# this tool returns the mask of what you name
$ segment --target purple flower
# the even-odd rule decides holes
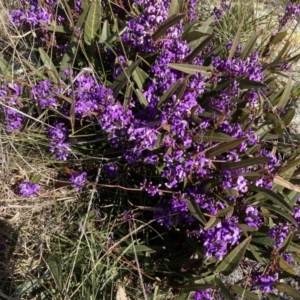
[[[71,175],[70,182],[76,186],[76,191],[80,191],[84,186],[85,182],[87,178],[87,174],[88,173],[84,172],[79,175],[75,172],[74,171]]]
[[[248,225],[255,228],[259,228],[262,224],[263,220],[262,219],[259,215],[259,212],[257,208],[256,207],[248,206],[245,211],[245,212],[247,216],[245,219],[245,221],[247,224]]]
[[[50,139],[50,151],[51,153],[55,153],[56,155],[57,160],[66,160],[70,154],[70,144],[66,142],[66,138],[68,137],[68,133],[69,131],[64,123],[60,122],[61,123],[55,123],[52,128],[49,128],[48,133],[48,135]]]
[[[214,300],[216,299],[214,294],[214,290],[210,288],[205,290],[199,291],[198,291],[194,294],[193,299],[194,300]]]
[[[291,225],[290,225],[286,223],[280,223],[276,225],[271,229],[269,231],[269,236],[274,239],[275,239],[275,246],[273,246],[277,249],[281,247],[282,243],[285,239],[291,230],[292,230]]]
[[[25,197],[29,197],[36,193],[40,190],[40,186],[37,184],[33,184],[29,182],[24,182],[19,184],[19,190],[22,196]]]
[[[253,283],[263,292],[269,293],[269,292],[273,291],[274,287],[274,283],[278,278],[278,274],[276,273],[272,275],[264,274],[266,275],[254,275],[253,278]]]

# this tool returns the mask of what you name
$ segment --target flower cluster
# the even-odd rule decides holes
[[[47,133],[50,144],[50,152],[54,154],[57,160],[68,160],[81,151],[72,151],[69,135],[78,133],[78,137],[94,135],[100,135],[103,142],[100,146],[109,157],[112,152],[118,153],[118,161],[109,160],[102,167],[101,177],[110,182],[122,180],[122,174],[129,174],[131,183],[140,191],[144,191],[145,203],[154,208],[152,218],[168,232],[176,228],[179,233],[201,246],[202,254],[205,259],[221,260],[241,242],[243,232],[241,228],[250,228],[251,232],[259,231],[265,225],[261,207],[253,199],[255,190],[272,189],[273,180],[282,165],[275,152],[265,145],[262,138],[255,133],[261,120],[256,117],[262,96],[268,96],[268,91],[262,84],[267,78],[259,52],[253,51],[246,59],[241,58],[242,45],[238,45],[236,52],[230,58],[217,55],[212,44],[208,44],[194,57],[193,47],[182,36],[185,30],[184,19],[167,29],[159,39],[153,40],[153,34],[169,16],[170,0],[133,0],[134,4],[142,13],[126,17],[126,26],[120,37],[124,49],[128,49],[128,54],[120,53],[118,41],[102,55],[112,63],[107,82],[111,81],[110,88],[103,84],[89,67],[78,72],[70,69],[62,71],[64,77],[55,83],[48,80],[41,80],[32,88],[31,96],[41,110],[53,112],[48,120],[49,126]],[[46,26],[53,18],[50,11],[57,3],[53,0],[45,0],[47,9],[30,0],[23,2],[28,6],[22,11],[11,11],[11,20],[15,25]],[[11,131],[21,126],[23,116],[18,113],[20,95],[22,91],[19,86],[10,84],[0,87],[0,100],[4,105],[7,130]],[[252,275],[252,287],[257,287],[263,292],[270,292],[279,275],[273,271],[261,273],[256,268]],[[275,240],[275,249],[279,249],[287,235],[296,228],[280,216],[277,223],[269,230],[269,236]],[[80,192],[91,175],[86,172],[72,172],[70,182]],[[144,59],[132,72],[125,75],[133,81],[126,85],[121,81],[116,83],[123,71],[128,70],[137,56]],[[222,299],[217,290],[210,289],[196,292],[194,299]],[[38,192],[39,186],[24,182],[20,187],[20,193],[26,197]],[[187,20],[195,20],[195,0],[188,2]],[[291,3],[287,8],[285,16],[294,18],[300,8]],[[214,11],[216,19],[229,7],[222,1],[221,9]],[[121,213],[125,221],[134,218],[131,209]],[[294,218],[300,225],[300,209],[294,209]],[[99,149],[90,145],[81,152],[90,151],[94,153]],[[75,1],[74,12],[80,12],[80,1]],[[286,261],[292,260],[288,253],[280,253]],[[257,163],[244,164],[244,161],[254,160],[264,158]],[[231,42],[224,46],[225,53],[233,46]],[[182,71],[182,64],[193,70]],[[130,7],[125,3],[124,10]],[[270,111],[267,107],[264,114]]]
[[[56,123],[51,127],[50,127],[48,131],[48,135],[50,140],[50,151],[51,153],[55,153],[57,159],[60,160],[65,160],[69,157],[70,153],[70,145],[71,144],[66,141],[68,136],[69,131],[64,123],[60,122],[61,123]]]
[[[5,115],[5,120],[4,122],[6,126],[6,131],[11,132],[20,129],[22,125],[22,122],[24,118],[22,114],[18,112],[22,106],[20,99],[20,97],[22,93],[22,88],[16,84],[12,84],[10,83],[8,84],[3,84],[0,88],[0,100],[3,105],[1,108]]]
[[[279,17],[279,25],[280,29],[286,25],[289,20],[295,20],[300,13],[300,4],[298,4],[293,1],[293,2],[291,1],[286,7],[285,12],[283,16]]]
[[[87,174],[88,173],[84,172],[78,175],[77,173],[73,172],[71,175],[70,182],[76,187],[76,191],[80,191],[84,187],[86,179],[87,179]]]
[[[269,292],[273,291],[274,287],[274,283],[278,278],[278,274],[276,273],[274,274],[264,274],[254,275],[252,279],[253,279],[254,284],[263,292],[269,293]]]
[[[29,197],[35,194],[40,190],[40,186],[38,184],[34,184],[29,182],[23,182],[19,184],[19,191],[23,198],[24,197]]]

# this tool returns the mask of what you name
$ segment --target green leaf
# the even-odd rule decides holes
[[[267,134],[269,133],[272,128],[272,126],[268,124],[266,125],[264,125],[258,129],[258,130],[254,133],[260,137],[260,141],[262,141]]]
[[[155,253],[159,251],[161,251],[165,249],[165,247],[159,246],[154,246],[156,245],[151,246],[141,245],[135,245],[129,248],[128,247],[123,247],[121,248],[121,252],[125,254],[133,253],[137,252],[136,253],[144,252],[151,253]]]
[[[188,199],[188,208],[192,215],[196,218],[204,225],[206,224],[206,220],[204,216],[199,207],[199,206],[193,198],[189,198],[191,199]]]
[[[250,80],[246,79],[243,79],[239,81],[239,87],[242,89],[261,89],[266,87],[266,85],[260,82]]]
[[[53,63],[52,60],[44,50],[40,47],[41,48],[38,48],[40,55],[42,61],[47,68],[53,72],[55,77],[56,77],[54,81],[56,82],[59,78],[59,75],[56,69],[56,68]]]
[[[213,34],[209,36],[202,41],[201,42],[198,46],[196,46],[192,52],[183,60],[188,63],[192,62],[194,58],[196,58],[201,51],[206,47],[213,38],[214,37]]]
[[[228,289],[224,284],[219,278],[215,278],[215,282],[216,284],[220,289],[220,294],[227,300],[235,300],[236,298],[232,295]]]
[[[214,227],[219,223],[221,222],[221,219],[219,218],[214,217],[210,217],[209,221],[207,223],[204,228],[206,230],[210,229]]]
[[[187,83],[191,75],[187,75],[180,85],[179,86],[176,93],[177,99],[181,100],[183,96],[187,86]]]
[[[105,20],[103,24],[103,25],[100,38],[99,42],[102,43],[104,43],[110,36],[111,35],[109,25],[108,20]]]
[[[56,284],[59,288],[61,291],[63,288],[63,281],[62,268],[61,266],[62,262],[60,258],[56,255],[52,254],[48,257],[47,262],[47,263],[54,279]]]
[[[168,17],[172,17],[170,16],[178,14],[181,12],[180,9],[181,8],[180,5],[179,0],[171,0],[170,7],[169,5]]]
[[[274,287],[279,291],[283,293],[285,293],[297,300],[299,300],[300,298],[299,291],[290,286],[289,284],[283,283],[277,281],[274,283]]]
[[[41,178],[42,180],[42,175],[41,174],[37,174],[32,178],[31,182],[33,183],[37,183],[40,182]]]
[[[291,109],[290,108],[282,118],[282,120],[284,124],[286,127],[290,125],[290,124],[294,118],[295,114],[295,110],[296,109],[292,108]]]
[[[220,144],[215,147],[211,149],[207,150],[205,156],[208,158],[214,157],[227,151],[237,147],[242,143],[246,141],[248,139],[246,138],[237,138],[235,140]]]
[[[292,84],[292,74],[290,74],[290,75],[287,82],[283,93],[281,97],[279,103],[273,108],[284,108],[290,99],[291,98]]]
[[[229,217],[231,217],[233,213],[234,209],[234,207],[232,206],[227,206],[226,208],[222,209],[217,212],[216,217],[222,217],[228,214]]]
[[[191,32],[191,31],[196,23],[198,21],[194,21],[190,22],[186,24],[185,23],[184,29],[182,35],[182,37],[180,37],[184,40],[188,33]]]
[[[189,43],[193,41],[197,40],[203,37],[211,35],[209,33],[197,31],[190,31],[190,32],[186,34],[184,39]]]
[[[204,135],[200,139],[205,142],[227,142],[232,141],[235,139],[230,136],[221,132],[214,132],[211,130],[207,130]]]
[[[292,206],[294,206],[296,202],[297,202],[300,195],[300,193],[295,191],[292,191],[286,196],[289,202]]]
[[[237,224],[235,225],[243,231],[246,232],[250,231],[251,232],[259,230],[257,229],[259,228],[252,227],[246,224]]]
[[[174,95],[177,89],[181,83],[182,83],[183,79],[178,79],[174,84],[170,86],[168,90],[161,96],[159,101],[157,105],[159,107],[173,95]]]
[[[280,252],[284,252],[289,246],[292,241],[293,237],[293,232],[290,232],[283,242],[279,249]]]
[[[199,72],[200,72],[202,76],[206,76],[210,74],[210,72],[208,72],[212,69],[209,67],[200,66],[189,64],[183,64],[169,63],[168,66],[173,69],[184,72],[184,73],[188,74],[193,75]]]
[[[149,77],[147,73],[138,67],[133,71],[132,75],[133,79],[137,85],[140,90],[142,90],[144,86],[144,84],[148,77]]]
[[[140,104],[144,106],[145,107],[147,107],[149,104],[145,96],[144,95],[141,91],[142,90],[137,89],[134,89],[135,92],[139,100]]]
[[[250,251],[253,256],[257,261],[258,262],[262,265],[264,265],[268,263],[268,262],[264,256],[264,250],[266,253],[266,250],[264,249],[258,248],[257,246],[250,244],[248,247],[248,251]],[[269,251],[268,249],[267,255],[269,256]]]
[[[278,214],[279,215],[283,217],[287,220],[292,223],[296,226],[298,226],[296,220],[288,213],[284,210],[273,205],[268,205],[263,203],[263,204],[260,205],[267,209]]]
[[[212,288],[216,285],[214,283],[206,284],[200,284],[194,283],[196,284],[190,284],[184,285],[180,287],[183,292],[187,292],[187,291],[189,292],[194,291],[205,290],[211,288]]]
[[[176,297],[176,300],[189,300],[190,298],[190,292],[184,292],[186,293],[179,295],[181,296]],[[152,298],[149,300],[158,300],[156,299],[152,299]]]
[[[96,37],[99,35],[101,28],[101,23],[102,11],[101,0],[93,0],[93,1],[90,5],[88,14],[85,22],[84,33],[84,40],[86,44],[91,45],[91,43],[96,41]]]
[[[241,31],[243,27],[244,23],[244,17],[243,17],[240,23],[237,31],[232,44],[228,58],[228,60],[231,60],[233,57],[236,51],[238,45],[240,41]]]
[[[155,41],[161,36],[171,27],[175,25],[181,21],[184,18],[185,14],[175,14],[173,15],[167,19],[160,25],[152,36],[152,39]]]
[[[232,250],[221,262],[218,266],[217,265],[216,271],[222,273],[226,276],[230,275],[236,268],[239,264],[245,253],[247,249],[252,237],[250,236],[247,238],[241,243]]]
[[[274,45],[279,43],[286,37],[288,32],[286,31],[281,31],[283,32],[279,32],[273,36],[271,38],[270,42]]]
[[[300,252],[300,245],[296,244],[298,243],[291,242],[288,246],[288,251],[293,252],[298,252],[296,253]]]
[[[273,249],[275,244],[275,240],[269,237],[267,233],[265,232],[257,231],[252,233],[252,243],[258,245],[260,245],[264,247],[269,247]],[[251,252],[251,248],[249,248],[250,250]]]
[[[51,26],[46,26],[46,30],[49,31],[63,33],[69,33],[67,34],[71,33],[70,29],[63,25],[49,25]]]
[[[268,199],[272,201],[273,203],[278,205],[279,207],[284,209],[288,212],[292,214],[293,214],[293,209],[289,203],[284,199],[273,191],[263,187],[258,187],[253,185],[249,185],[249,189],[253,191],[255,191],[262,194],[263,195]]]
[[[234,292],[242,296],[241,299],[254,300],[260,300],[260,298],[255,294],[238,285],[234,284],[231,287],[233,291]]]
[[[254,32],[253,34],[246,44],[243,48],[242,53],[241,51],[240,58],[243,60],[245,60],[249,55],[252,51],[254,47],[258,37],[259,36],[258,33]]]
[[[285,271],[286,272],[294,276],[295,276],[297,275],[297,271],[292,268],[280,255],[277,255],[276,257],[276,261],[279,267]]]
[[[112,89],[114,93],[113,94],[115,98],[116,98],[123,86],[129,81],[129,77],[131,76],[133,72],[140,63],[142,61],[139,59],[134,62],[124,71],[115,79],[111,86],[111,90]]]
[[[300,192],[300,187],[297,186],[288,181],[281,177],[277,175],[276,175],[273,182],[278,185],[285,188],[289,189],[293,191]]]
[[[228,163],[221,163],[222,169],[235,170],[242,168],[246,168],[250,166],[253,166],[259,164],[264,164],[269,162],[272,158],[268,157],[255,157],[253,158],[245,159],[241,161]]]
[[[296,167],[300,164],[300,158],[298,158],[294,160],[289,162],[284,166],[283,166],[279,172],[279,173],[282,177],[287,171]]]

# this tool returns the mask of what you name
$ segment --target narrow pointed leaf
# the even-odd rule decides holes
[[[275,204],[284,209],[288,212],[292,214],[293,213],[293,209],[289,203],[284,199],[276,193],[273,191],[263,187],[259,187],[252,185],[250,185],[249,188],[250,190],[255,191],[262,194],[263,195],[268,199],[272,201]]]
[[[237,224],[235,225],[243,231],[246,232],[251,231],[249,232],[256,231],[258,230],[258,228],[252,227],[246,224]]]
[[[108,20],[105,20],[103,24],[102,30],[99,43],[103,43],[110,37],[111,33],[110,35],[110,29],[109,25]]]
[[[129,81],[129,77],[133,74],[132,73],[139,64],[140,64],[141,60],[139,59],[134,62],[124,71],[115,79],[111,86],[111,90],[112,89],[114,93],[113,94],[115,98],[116,98],[123,86]]]
[[[238,45],[240,41],[241,31],[243,27],[244,23],[244,17],[243,17],[241,22],[240,23],[237,31],[232,44],[228,58],[230,60],[232,59],[236,51]]]
[[[148,77],[149,77],[147,73],[140,68],[138,67],[133,71],[132,76],[139,89],[142,90],[144,86],[144,84]]]
[[[277,290],[288,295],[292,297],[296,300],[300,300],[300,297],[299,290],[297,290],[289,285],[290,284],[282,283],[277,281],[274,285]]]
[[[184,18],[185,14],[174,14],[163,22],[158,28],[152,36],[152,39],[155,41],[161,36],[171,27],[175,25],[181,21]]]
[[[298,252],[296,253],[300,252],[300,245],[296,243],[292,242],[288,245],[288,251],[293,252]]]
[[[159,106],[157,107],[159,107],[171,97],[174,95],[177,89],[182,82],[183,81],[182,79],[178,79],[173,85],[171,85],[169,89],[161,96],[159,101],[157,105]]]
[[[267,163],[273,158],[267,157],[256,157],[254,158],[245,159],[243,160],[238,162],[226,163],[222,163],[222,167],[223,169],[234,170],[242,168],[246,168],[250,166],[254,166],[254,165]]]
[[[243,60],[245,60],[249,55],[252,51],[258,38],[258,34],[255,32],[253,34],[246,44],[243,48],[242,53],[241,51],[240,58]]]
[[[226,276],[231,274],[236,268],[239,264],[245,253],[247,249],[252,237],[250,236],[247,238],[241,243],[237,246],[225,257],[221,263],[217,266],[216,271],[221,273],[225,275]]]
[[[214,132],[211,130],[207,130],[204,135],[204,136],[198,138],[206,142],[219,142],[219,143],[232,141],[235,139],[230,136],[221,132]]]
[[[90,5],[88,15],[85,22],[84,33],[84,39],[85,43],[89,45],[96,40],[96,37],[100,34],[101,24],[102,8],[100,4],[100,0],[94,0],[94,1],[90,3]]]
[[[262,204],[262,206],[270,211],[275,213],[280,216],[284,217],[286,220],[292,223],[296,226],[298,226],[297,222],[296,221],[292,216],[291,214],[285,211],[285,210],[274,205],[272,205]]]
[[[289,100],[291,95],[292,85],[292,75],[290,75],[287,82],[283,93],[278,104],[274,107],[277,108],[281,108],[285,107]]]
[[[169,63],[168,66],[176,70],[181,71],[187,74],[193,75],[199,72],[200,72],[202,76],[206,76],[210,74],[210,72],[211,68],[209,67],[200,66],[189,64],[183,64]]]
[[[183,292],[192,291],[207,290],[205,289],[213,288],[215,285],[215,283],[205,284],[200,284],[194,283],[196,284],[188,284],[180,287]]]
[[[192,215],[196,218],[204,225],[206,224],[206,220],[204,216],[199,207],[199,206],[194,199],[190,198],[188,201],[188,208]]]
[[[297,271],[290,266],[281,256],[277,255],[276,257],[276,261],[279,267],[285,271],[286,272],[294,276],[297,275]]]
[[[187,86],[187,83],[191,75],[187,75],[180,85],[179,86],[176,93],[177,97],[177,99],[181,100],[183,96]]]
[[[219,278],[215,278],[215,282],[216,284],[220,289],[220,294],[227,300],[235,300],[236,298],[231,294],[229,290]]]
[[[275,45],[276,44],[277,44],[283,40],[287,35],[288,32],[286,31],[281,31],[283,32],[279,32],[272,37],[271,39],[271,43]]]
[[[279,172],[279,173],[282,177],[284,173],[293,168],[296,167],[300,164],[300,158],[298,158],[294,160],[287,163],[287,165],[283,166]]]
[[[290,108],[292,109],[289,109],[282,119],[283,122],[286,127],[290,125],[290,124],[294,118],[296,112],[294,108]]]
[[[136,89],[134,90],[139,100],[140,104],[144,106],[145,107],[147,107],[149,104],[146,98],[142,92],[140,91],[142,90]]]
[[[274,183],[275,183],[285,188],[287,188],[293,191],[300,192],[300,187],[297,186],[293,184],[281,177],[277,175],[276,175],[274,179]]]
[[[234,284],[231,287],[233,291],[234,292],[242,296],[240,299],[259,300],[261,299],[255,294],[238,285]]]
[[[179,14],[180,12],[180,4],[179,2],[181,1],[177,0],[171,0],[170,7],[169,5],[168,17],[171,17],[172,15]]]
[[[207,223],[204,228],[206,230],[208,230],[214,227],[219,223],[221,222],[221,219],[219,219],[221,218],[211,217]]]
[[[280,248],[279,249],[280,252],[284,252],[289,246],[292,241],[293,237],[293,232],[290,232],[283,242]]]
[[[57,286],[58,286],[61,291],[63,287],[63,279],[61,263],[62,264],[61,259],[56,255],[52,255],[47,259],[47,263]]]
[[[208,36],[209,34],[205,32],[196,31],[192,31],[186,34],[184,39],[189,43],[196,40],[201,38],[205,36]]]
[[[243,79],[239,81],[239,85],[241,89],[259,89],[266,88],[266,85],[260,82],[255,81],[251,80]]]
[[[239,146],[239,145],[247,140],[247,138],[238,138],[234,140],[229,142],[218,145],[218,147],[213,148],[207,151],[205,156],[208,158],[210,158],[218,155],[228,151]]]
[[[43,48],[40,47],[38,50],[39,50],[39,52],[41,59],[45,66],[53,72],[57,79],[58,77],[59,79],[59,75],[56,69],[56,68],[53,63],[51,58],[48,55],[43,49]],[[56,79],[55,81],[57,81]]]
[[[201,51],[205,49],[205,48],[213,38],[213,35],[210,35],[201,42],[188,56],[184,59],[184,61],[189,63],[193,61],[193,59],[197,57],[197,56]]]

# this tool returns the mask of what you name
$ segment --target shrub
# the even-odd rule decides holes
[[[118,206],[109,212],[117,218],[119,226],[114,235],[114,241],[121,245],[127,260],[143,263],[143,271],[139,272],[144,298],[155,299],[146,293],[146,282],[151,287],[170,288],[179,299],[234,299],[240,295],[256,300],[261,292],[267,294],[276,289],[292,296],[298,292],[279,280],[296,274],[290,263],[298,263],[300,250],[298,229],[300,220],[298,178],[299,150],[294,141],[289,145],[275,141],[288,132],[287,128],[296,113],[291,101],[297,97],[297,87],[293,87],[292,77],[288,75],[291,65],[299,59],[299,55],[289,55],[289,41],[283,28],[288,20],[296,18],[299,13],[299,5],[291,2],[279,20],[277,29],[259,44],[259,33],[255,32],[247,40],[244,33],[249,31],[249,23],[241,21],[232,40],[224,41],[219,33],[224,23],[235,8],[224,4],[205,22],[197,19],[197,1],[144,0],[107,2],[82,0],[78,1],[62,1],[61,5],[56,1],[24,1],[24,7],[10,11],[10,20],[22,33],[30,32],[25,38],[30,41],[34,38],[35,55],[39,58],[35,66],[29,64],[25,67],[34,71],[33,83],[19,84],[15,73],[13,83],[4,80],[1,89],[1,101],[7,131],[21,135],[31,122],[24,123],[24,111],[32,111],[32,117],[45,116],[43,134],[49,138],[49,150],[58,161],[80,162],[82,166],[72,172],[70,182],[81,192],[86,181],[99,192],[94,201],[95,208],[110,204]],[[230,285],[226,278],[238,268],[243,268],[243,277]],[[277,76],[287,77],[285,86],[276,85]],[[111,204],[109,195],[112,188],[119,199]],[[85,158],[100,166],[95,169],[85,163]],[[1,67],[4,74],[9,74],[8,66],[3,63]],[[134,236],[134,244],[124,237]],[[277,55],[272,55],[276,48],[280,50]],[[27,92],[28,101],[23,101]]]

